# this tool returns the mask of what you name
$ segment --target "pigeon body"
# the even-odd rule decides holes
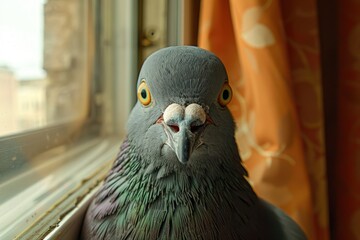
[[[128,122],[128,135],[121,147],[116,160],[103,185],[97,193],[87,211],[82,230],[82,238],[90,240],[99,239],[209,239],[247,239],[306,239],[300,228],[280,210],[257,197],[246,179],[247,173],[241,162],[234,136],[235,126],[231,115],[226,105],[231,99],[231,89],[228,83],[226,71],[222,63],[214,54],[200,48],[183,46],[165,48],[151,55],[145,62],[139,75],[138,84],[138,100],[130,115]]]

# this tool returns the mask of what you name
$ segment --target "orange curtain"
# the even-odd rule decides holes
[[[250,181],[258,195],[283,209],[302,226],[309,239],[329,239],[329,227],[327,185],[324,131],[319,37],[316,0],[249,0],[245,1],[233,0],[202,0],[201,7],[198,45],[213,52],[221,58],[227,69],[234,94],[230,107],[237,125],[236,137],[244,164],[249,171]],[[359,209],[355,221],[360,229],[360,209]],[[351,166],[342,166],[345,172]],[[339,239],[356,239],[348,237]],[[359,48],[359,43],[353,45]],[[349,207],[349,211],[355,210]]]
[[[348,0],[338,1],[339,9],[339,36],[338,40],[339,48],[339,60],[338,103],[338,113],[337,156],[331,167],[334,168],[330,177],[333,178],[334,185],[332,189],[335,194],[329,197],[334,198],[335,207],[333,210],[333,217],[335,221],[336,228],[334,232],[335,239],[360,239],[360,1]]]

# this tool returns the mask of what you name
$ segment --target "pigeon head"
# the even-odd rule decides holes
[[[237,153],[237,149],[232,149],[228,146],[236,146],[234,138],[234,124],[230,113],[226,105],[231,101],[232,93],[225,68],[221,61],[211,52],[196,47],[184,46],[163,48],[149,56],[144,63],[140,72],[137,85],[137,96],[138,100],[130,115],[128,125],[128,138],[145,160],[153,162],[180,165],[193,166],[210,164],[209,159],[214,158],[217,154],[227,152]],[[218,161],[225,158],[220,157]]]

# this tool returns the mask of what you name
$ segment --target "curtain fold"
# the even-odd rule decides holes
[[[336,228],[334,232],[334,239],[360,239],[360,1],[352,0],[338,1],[339,16],[338,18],[339,30],[338,34],[339,56],[338,99],[337,97],[339,109],[337,114],[339,126],[337,130],[337,155],[336,160],[331,167],[334,169],[332,177],[334,182],[332,189],[335,195],[330,197],[335,198],[336,207],[333,211],[334,224]]]
[[[230,109],[237,125],[236,137],[244,164],[249,171],[250,181],[258,195],[283,209],[300,224],[310,239],[329,239],[325,148],[323,135],[324,129],[319,43],[316,0],[265,1],[251,0],[247,1],[225,0],[202,0],[201,7],[198,45],[213,52],[221,58],[227,69],[234,94]]]

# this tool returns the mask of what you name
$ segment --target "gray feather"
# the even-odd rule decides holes
[[[267,202],[259,198],[258,204],[259,203],[258,209],[259,219],[262,221],[261,224],[263,227],[264,236],[269,236],[269,239],[286,240],[306,240],[306,236],[299,226],[288,216],[284,212],[278,208]]]

